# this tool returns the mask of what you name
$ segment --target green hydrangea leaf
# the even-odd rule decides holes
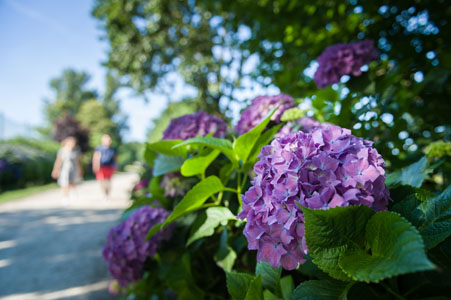
[[[259,275],[250,283],[249,288],[246,294],[245,300],[263,300],[262,277],[261,279],[261,276]]]
[[[281,268],[274,268],[267,263],[267,262],[262,261],[257,263],[256,270],[256,275],[261,275],[262,277],[262,282],[263,288],[271,290],[273,292],[278,293],[279,285],[279,281],[281,273]]]
[[[229,140],[211,137],[212,136],[205,136],[203,137],[195,137],[184,141],[178,144],[173,146],[172,149],[176,149],[180,147],[184,147],[188,145],[199,145],[209,147],[209,148],[218,150],[226,156],[227,156],[229,160],[233,163],[237,163],[235,155],[233,151],[232,143]]]
[[[305,218],[305,235],[309,253],[312,257],[314,262],[320,269],[329,274],[333,278],[341,280],[348,280],[351,278],[344,273],[338,264],[340,254],[355,244],[364,245],[365,227],[368,221],[375,212],[370,208],[364,205],[360,206],[337,207],[326,210],[317,210],[301,207]]]
[[[146,149],[148,149],[158,153],[170,156],[179,156],[186,157],[188,151],[186,147],[181,147],[175,148],[173,149],[172,147],[182,142],[182,140],[160,140],[160,141],[152,143],[147,143],[146,145]]]
[[[185,160],[183,157],[179,156],[170,156],[161,154],[157,156],[158,157],[154,160],[153,175],[154,176],[159,176],[180,170],[180,168]]]
[[[340,255],[339,266],[350,276],[355,280],[370,282],[378,282],[386,278],[412,272],[431,270],[434,266],[425,255],[423,241],[418,231],[406,220],[396,213],[384,211],[376,214],[368,221],[365,235],[366,245],[370,252],[367,252],[360,248],[351,248]]]
[[[407,185],[419,188],[422,184],[427,175],[431,172],[431,169],[427,168],[428,165],[426,157],[422,157],[420,160],[404,168],[393,173],[387,175],[386,180],[386,184],[389,186],[393,186],[397,184]]]
[[[302,283],[294,290],[291,296],[291,300],[330,300],[332,299],[343,300],[347,299],[347,293],[353,283],[349,283],[327,280],[310,280]]]
[[[258,154],[261,152],[262,147],[269,144],[269,142],[273,139],[275,134],[279,131],[283,124],[279,124],[279,125],[274,126],[269,129],[264,131],[259,138],[255,144],[247,160],[245,170],[249,170],[250,169],[254,166],[257,159]]]
[[[229,272],[225,271],[226,275],[227,287],[229,293],[234,300],[243,300],[245,299],[252,281],[256,278],[249,274],[234,272]]]
[[[451,235],[451,186],[448,186],[440,195],[436,196],[425,193],[417,193],[410,195],[393,206],[393,210],[399,213],[418,228],[423,238],[426,249],[430,249],[434,247]]]
[[[236,220],[235,216],[228,208],[219,206],[217,207],[212,207],[208,208],[199,215],[193,225],[191,230],[191,234],[187,242],[187,246],[199,239],[205,237],[210,236],[214,234],[214,229],[220,225],[226,225],[229,220]]]
[[[423,214],[419,228],[419,230],[423,237],[426,249],[429,249],[434,247],[451,235],[451,184],[439,195],[421,203],[418,208]]]
[[[180,217],[188,213],[196,210],[200,208],[209,197],[223,190],[224,186],[217,176],[209,176],[195,185],[185,196],[177,205],[172,212],[164,222],[155,226],[151,228],[146,238],[148,239],[152,236],[163,227],[164,227],[171,223]]]
[[[277,106],[276,108],[272,109],[269,114],[265,117],[261,123],[248,132],[238,137],[233,146],[233,150],[239,160],[242,160],[243,164],[246,163],[251,152],[270,120],[272,116],[278,108]]]
[[[228,230],[224,229],[221,235],[219,248],[215,255],[214,254],[214,259],[217,265],[221,268],[226,271],[231,272],[232,269],[237,256],[236,252],[228,245],[227,240],[228,242],[228,236],[227,231]]]
[[[290,300],[291,298],[292,293],[294,289],[294,283],[293,279],[291,275],[289,275],[282,277],[280,280],[280,284],[282,296],[284,300]]]
[[[186,177],[188,177],[200,174],[204,174],[205,171],[208,167],[217,157],[220,153],[220,151],[218,150],[214,150],[212,151],[206,155],[198,156],[185,160],[181,168],[181,174]]]
[[[263,295],[264,300],[280,300],[281,298],[275,295],[270,291],[268,290],[264,290]]]

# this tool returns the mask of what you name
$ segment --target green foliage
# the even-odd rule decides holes
[[[272,109],[259,125],[255,126],[253,129],[237,138],[233,145],[233,150],[237,158],[243,162],[244,165],[247,161],[249,156],[252,150],[258,141],[263,131],[266,127],[270,120],[272,116],[278,108],[278,107]]]
[[[191,233],[189,238],[186,245],[188,245],[201,238],[213,235],[214,233],[214,229],[220,225],[225,226],[231,220],[236,220],[236,218],[228,208],[224,207],[217,206],[208,208],[199,215],[193,225],[191,229]]]
[[[105,134],[110,135],[115,146],[119,145],[121,143],[121,139],[120,132],[121,128],[112,120],[110,115],[107,109],[102,102],[95,99],[91,99],[83,102],[76,113],[76,117],[85,128],[89,128],[90,134],[90,144],[92,148],[94,148],[101,143],[101,137]]]
[[[434,265],[428,260],[424,252],[424,247],[422,239],[417,230],[403,218],[393,212],[380,212],[375,214],[371,209],[365,206],[334,207],[328,210],[314,210],[303,208],[305,219],[305,234],[309,251],[314,263],[331,276],[337,279],[344,280],[354,279],[359,281],[378,282],[383,279],[401,274],[433,269]]]
[[[7,190],[21,188],[48,183],[52,181],[50,175],[59,145],[52,141],[46,141],[40,142],[33,140],[14,139],[10,141],[4,141],[0,142],[0,192]]]
[[[296,107],[287,110],[284,112],[281,118],[281,121],[295,121],[305,116],[306,111],[300,109]]]
[[[79,112],[82,105],[87,101],[97,97],[97,92],[94,90],[88,89],[87,85],[90,79],[90,75],[84,72],[78,72],[72,69],[64,69],[60,77],[53,78],[50,82],[50,86],[55,94],[54,99],[50,100],[50,99],[45,100],[45,109],[47,120],[52,123],[63,115],[68,114],[73,116]]]
[[[432,195],[427,196],[424,201],[420,201],[418,194],[411,194],[392,208],[401,214],[417,227],[423,237],[426,249],[429,249],[434,247],[451,235],[451,222],[450,218],[451,214],[451,186],[448,186],[442,193],[436,196]]]
[[[173,118],[179,117],[186,114],[191,114],[197,111],[197,107],[195,101],[190,99],[186,99],[182,101],[173,102],[169,102],[166,107],[162,112],[156,119],[152,120],[147,136],[147,140],[149,143],[160,141],[163,135],[163,132],[168,126],[170,122]]]
[[[366,226],[365,241],[365,246],[369,249],[365,251],[361,248],[350,248],[340,255],[339,264],[346,274],[359,281],[378,282],[383,279],[401,274],[434,269],[434,265],[429,261],[424,252],[424,247],[422,239],[419,233],[412,225],[399,215],[391,212],[380,212],[371,217]]]
[[[282,277],[280,280],[280,285],[281,289],[282,297],[284,300],[290,300],[294,288],[294,284],[293,279],[291,275],[287,275],[289,276]]]
[[[146,144],[146,149],[149,149],[146,151],[152,151],[166,155],[171,156],[181,156],[186,157],[187,153],[187,149],[183,147],[175,148],[172,147],[182,142],[181,140],[162,140],[160,141]]]
[[[338,264],[339,256],[355,243],[359,245],[363,244],[365,235],[365,227],[368,220],[375,212],[370,208],[365,206],[350,206],[348,207],[338,207],[327,210],[314,210],[302,207],[305,219],[305,235],[310,255],[313,257],[313,262],[321,269],[336,279],[345,280],[350,280],[349,276],[342,270]]]
[[[216,138],[208,136],[202,137],[195,137],[187,140],[173,147],[174,148],[191,145],[198,145],[207,147],[218,150],[222,153],[227,156],[232,163],[236,163],[236,155],[233,151],[232,143],[228,140]]]
[[[350,284],[342,282],[333,281],[327,280],[310,280],[302,283],[294,290],[291,296],[291,300],[330,300],[328,299],[347,300],[347,293]]]
[[[263,300],[262,281],[261,276],[254,277],[254,276],[248,274],[231,272],[226,272],[227,282],[227,287],[230,294],[234,300]]]
[[[180,217],[188,213],[196,210],[200,208],[209,197],[219,192],[223,191],[224,187],[219,179],[215,176],[210,176],[201,181],[197,184],[188,192],[180,203],[174,208],[172,212],[164,222],[158,226],[154,226],[149,232],[147,237],[150,238],[154,234],[161,228],[166,226],[174,221]]]
[[[390,185],[394,185],[398,184],[407,185],[414,187],[420,187],[427,175],[431,170],[427,168],[428,165],[426,157],[423,157],[417,162],[406,167],[396,171],[388,175],[386,180],[386,184],[390,186]]]
[[[208,167],[217,157],[220,153],[220,151],[218,150],[214,150],[209,153],[205,155],[199,155],[195,157],[186,160],[182,166],[181,169],[181,174],[184,176],[188,177],[196,175],[201,174],[203,175]]]
[[[184,162],[184,158],[179,156],[169,156],[161,154],[159,155],[158,155],[154,161],[153,176],[158,176],[177,171],[180,169]]]
[[[156,199],[173,212],[166,222],[151,229],[148,236],[177,219],[173,236],[146,266],[145,288],[141,298],[166,298],[165,289],[170,288],[181,299],[404,299],[418,299],[445,296],[450,292],[450,201],[448,183],[451,165],[447,161],[449,146],[450,76],[449,13],[442,0],[437,6],[425,1],[402,1],[385,5],[369,1],[301,1],[288,0],[248,1],[191,1],[97,0],[93,13],[103,25],[110,45],[107,66],[118,73],[127,85],[140,92],[161,87],[174,93],[167,81],[175,72],[198,91],[196,99],[170,103],[161,117],[154,121],[149,137],[153,143],[146,147],[145,160],[157,170],[152,180],[149,197],[137,199],[137,204]],[[287,111],[281,118],[285,122],[306,115],[353,130],[353,134],[371,141],[387,163],[387,181],[392,199],[387,211],[377,213],[367,206],[338,207],[326,210],[303,209],[308,250],[307,261],[296,270],[282,272],[263,262],[256,264],[255,251],[248,251],[243,231],[244,222],[234,219],[240,212],[241,196],[248,188],[253,175],[251,170],[262,147],[270,142],[283,124],[276,126],[268,118],[253,130],[235,140],[199,137],[184,141],[158,141],[171,118],[202,109],[215,114],[228,113],[237,90],[243,84],[275,85],[283,92],[294,96],[299,107]],[[380,59],[369,64],[366,72],[324,89],[318,89],[312,79],[313,61],[330,45],[364,39],[373,39],[380,53]],[[162,173],[176,170],[198,184],[183,197],[164,197],[160,186]],[[247,65],[249,57],[255,58],[258,63]],[[420,158],[423,150],[427,157]]]
[[[257,264],[255,273],[262,276],[262,284],[263,288],[268,289],[272,291],[277,291],[279,288],[279,283],[281,272],[281,268],[277,269],[272,267],[267,263],[262,261]]]
[[[215,254],[214,259],[219,267],[228,272],[231,272],[235,261],[237,257],[237,255],[235,251],[229,246],[227,242],[228,240],[228,234],[226,229],[224,229],[220,237],[220,243],[219,248]]]
[[[449,156],[451,156],[451,142],[447,142],[443,141],[440,140],[432,143],[427,146],[424,150],[425,153],[429,159],[438,158]]]

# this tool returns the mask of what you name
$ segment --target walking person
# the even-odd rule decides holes
[[[102,135],[101,146],[96,147],[93,157],[92,162],[93,171],[96,175],[96,179],[100,182],[101,187],[104,193],[104,200],[108,202],[110,198],[111,184],[111,179],[115,171],[116,167],[117,153],[115,148],[111,147],[112,139],[108,134]]]
[[[56,179],[58,183],[61,187],[63,196],[62,201],[62,205],[67,205],[76,198],[75,191],[76,184],[81,181],[83,175],[83,171],[81,163],[81,154],[77,147],[77,142],[74,136],[67,137],[61,142],[62,146],[58,151],[52,172],[52,178]]]

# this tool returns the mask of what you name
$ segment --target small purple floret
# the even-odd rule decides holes
[[[372,142],[353,136],[350,130],[333,125],[323,125],[315,128],[309,133],[302,132],[292,133],[274,140],[271,144],[262,148],[258,161],[254,167],[255,176],[252,181],[252,185],[242,198],[243,202],[242,211],[237,217],[247,220],[244,231],[248,241],[248,249],[257,250],[257,261],[267,261],[273,268],[281,266],[288,270],[296,269],[298,264],[305,262],[304,255],[308,252],[304,235],[304,218],[298,204],[314,209],[326,209],[339,206],[365,205],[373,208],[377,211],[386,209],[390,194],[385,184],[385,161],[372,146]]]
[[[360,67],[378,58],[378,52],[372,40],[364,40],[364,41],[349,43],[342,43],[330,46],[316,59],[319,65],[314,75],[314,81],[319,88],[324,88],[335,83],[338,83],[343,75],[347,75],[360,76],[362,72]]]
[[[172,119],[169,125],[163,133],[163,140],[177,139],[184,140],[198,136],[204,136],[210,133],[213,133],[213,137],[221,138],[225,136],[227,129],[227,125],[225,121],[215,116],[210,115],[202,111],[194,113],[185,115]]]
[[[280,94],[273,96],[261,96],[254,98],[251,102],[250,106],[244,110],[241,114],[241,118],[235,128],[236,131],[241,135],[249,131],[259,124],[268,114],[275,107],[279,106],[279,108],[270,119],[276,123],[280,123],[280,119],[284,111],[285,111],[296,106],[293,100],[293,98],[285,94]]]
[[[144,264],[147,259],[154,256],[158,248],[163,240],[169,240],[173,227],[169,226],[158,232],[150,239],[146,241],[145,238],[150,228],[157,224],[161,223],[166,219],[170,212],[162,208],[154,208],[147,206],[143,206],[134,212],[128,219],[111,229],[107,237],[107,241],[102,253],[104,258],[108,264],[108,268],[111,274],[118,282],[121,286],[125,286],[132,282],[140,281],[144,273]]]

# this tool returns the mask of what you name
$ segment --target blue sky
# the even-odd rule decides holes
[[[106,60],[107,43],[99,39],[102,34],[98,23],[90,14],[94,0],[0,0],[0,111],[9,119],[35,126],[44,124],[43,113],[43,99],[53,97],[49,85],[50,79],[60,75],[63,69],[70,68],[88,72],[91,76],[90,86],[102,92],[104,85],[105,68],[101,66],[101,62]],[[129,115],[129,123],[130,131],[123,137],[128,141],[144,141],[146,132],[152,118],[157,117],[167,103],[165,96],[154,94],[148,94],[150,102],[146,103],[140,98],[134,97],[131,91],[123,90],[118,94],[122,101],[122,110]],[[257,87],[257,90],[248,90],[239,96],[244,99],[262,93],[263,89]],[[188,90],[179,85],[178,91]],[[181,94],[176,92],[176,98],[181,98]],[[272,93],[277,93],[278,89],[272,89]]]
[[[98,39],[102,33],[95,19],[91,17],[90,12],[93,4],[92,0],[63,1],[59,0],[0,0],[0,110],[7,118],[32,125],[38,125],[43,124],[43,98],[53,96],[48,84],[50,79],[59,75],[64,68],[72,68],[85,71],[91,74],[90,86],[102,91],[104,84],[104,78],[106,70],[100,63],[106,59],[107,43]],[[151,95],[152,102],[146,103],[139,98],[132,97],[128,91],[122,91],[120,95],[122,99],[122,110],[129,115],[130,130],[126,135],[125,139],[143,141],[151,118],[156,117],[164,107],[166,102],[164,97],[157,95]]]

